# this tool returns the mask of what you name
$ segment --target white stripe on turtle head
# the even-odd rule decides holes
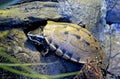
[[[44,39],[45,39],[45,37],[40,35],[33,35],[28,33],[27,35],[29,39],[39,45],[40,44],[42,43],[38,40],[37,39],[37,38]],[[35,38],[36,38],[36,39],[35,40]]]
[[[29,34],[27,34],[30,41],[32,41],[32,43],[38,46],[42,46],[44,48],[42,49],[44,50],[40,51],[44,57],[49,51],[49,46],[46,41],[44,36],[40,35],[34,35],[27,33]]]

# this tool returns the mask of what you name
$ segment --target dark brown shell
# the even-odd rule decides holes
[[[43,31],[43,35],[45,36],[46,40],[50,46],[51,50],[54,50],[57,55],[61,56],[66,59],[69,59],[76,62],[82,63],[86,63],[95,59],[98,59],[96,60],[101,61],[104,57],[104,53],[102,49],[100,44],[90,32],[86,29],[79,26],[75,24],[68,23],[64,23],[58,22],[48,21],[48,23],[45,27]]]

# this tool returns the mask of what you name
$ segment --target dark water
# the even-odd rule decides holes
[[[0,9],[4,9],[10,6],[11,5],[12,5],[20,1],[21,0],[0,0]]]

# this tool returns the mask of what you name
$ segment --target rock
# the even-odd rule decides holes
[[[99,21],[98,19],[100,18],[100,14],[99,16],[101,6],[100,4],[100,0],[93,0],[95,1],[91,0],[85,0],[87,1],[81,0],[73,0],[75,1],[71,0],[59,0],[59,4],[60,8],[58,8],[59,12],[64,16],[67,16],[69,18],[72,23],[78,24],[85,25],[88,30],[89,27],[89,31],[93,26],[93,28],[97,25],[95,24]]]
[[[18,0],[0,0],[0,9],[4,9],[10,6],[11,5],[15,4],[20,1]]]
[[[108,8],[107,13],[106,19],[107,23],[111,24],[114,23],[120,23],[120,0],[106,0],[107,2],[108,7],[107,10]]]
[[[23,3],[36,1],[46,2],[50,1],[48,2],[58,2],[58,0],[21,0],[17,3]]]
[[[43,1],[36,1],[20,4],[14,5],[5,10],[0,10],[0,26],[12,26],[19,25],[19,27],[26,26],[31,26],[33,22],[34,23],[37,22],[37,23],[41,21],[48,20],[61,21],[65,21],[73,23],[80,25],[85,25],[85,27],[91,31],[98,25],[98,22],[100,22],[100,18],[105,18],[101,15],[106,13],[102,12],[103,9],[101,3],[103,1],[104,3],[104,0],[87,0],[88,1],[80,0],[75,0],[77,1],[69,0],[60,0],[57,2],[53,0],[52,1],[54,2],[52,2],[45,0],[45,2]]]
[[[55,20],[56,21],[64,19],[65,17],[60,15],[57,11],[58,5],[58,3],[54,2],[47,2],[33,1],[35,2],[24,3],[19,5],[15,5],[11,7],[7,8],[9,9],[4,10],[0,10],[0,27],[4,26],[5,28],[5,26],[10,27],[10,26],[12,27],[16,25],[21,26],[19,27],[23,26],[27,25],[25,26],[31,26],[31,24],[35,22],[39,22],[45,20],[49,20],[47,19],[51,20]]]
[[[120,24],[114,24],[110,25],[107,25],[108,28],[106,28],[107,30],[105,32],[105,37],[106,39],[105,44],[105,48],[108,55],[109,56],[110,56],[109,60],[110,58],[109,68],[108,70],[111,74],[112,72],[112,75],[108,74],[107,77],[107,79],[119,79],[120,77],[120,67],[119,69],[120,65],[120,61],[119,63],[120,55],[120,48],[119,50],[120,46]]]
[[[116,4],[118,0],[105,0],[107,4],[107,9],[109,10],[115,7]]]
[[[0,3],[0,5],[4,4],[10,1],[11,0],[1,0]]]
[[[17,64],[26,63],[40,63],[40,53],[33,47],[29,43],[27,40],[27,38],[22,30],[16,29],[10,29],[12,30],[0,31],[1,32],[0,35],[0,62],[5,63],[11,64],[13,63]],[[3,76],[0,78],[4,79],[2,78],[8,78],[10,76],[11,78],[15,78],[19,79],[19,76],[15,77],[16,75],[17,74],[13,74],[11,73],[7,72],[0,75]],[[20,69],[25,70],[25,67],[21,67],[20,65],[19,69],[22,68]],[[18,68],[19,67],[15,67],[15,69],[17,68],[18,71]],[[3,71],[1,68],[0,71],[2,70]],[[1,65],[0,67],[2,67]]]
[[[47,2],[45,1],[50,2],[56,2],[58,3],[58,7],[56,8],[58,13],[59,14],[64,17],[69,21],[76,24],[81,25],[86,25],[86,28],[90,30],[92,26],[94,28],[99,20],[99,19],[101,16],[100,11],[103,6],[102,7],[101,2],[105,0],[94,0],[95,1],[91,0],[85,0],[87,1],[81,0],[74,0],[76,1],[70,0],[39,0],[42,2]],[[27,0],[23,0],[21,1],[25,1]],[[34,0],[30,0],[32,1]]]
[[[36,51],[36,49],[34,47],[30,46],[27,40],[27,38],[22,30],[15,29],[11,29],[13,30],[5,31],[1,32],[0,35],[1,35],[0,40],[0,46],[6,48],[6,52],[7,51],[9,55],[13,55],[18,58],[20,58],[21,54],[23,56],[24,55],[25,56],[29,56],[31,61],[32,60],[34,59],[32,59],[35,54],[33,53],[37,53],[37,55],[40,55],[40,53]],[[38,63],[39,61],[38,60],[41,58],[35,57],[36,58],[38,59],[35,59],[35,62],[37,60]],[[2,34],[6,32],[7,32],[6,34]],[[23,60],[22,62],[24,62]]]

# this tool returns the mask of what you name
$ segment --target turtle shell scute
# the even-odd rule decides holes
[[[62,56],[63,58],[67,57],[67,59],[81,63],[88,63],[86,62],[91,61],[97,58],[98,61],[101,61],[104,57],[105,55],[102,49],[101,50],[101,46],[100,44],[92,34],[86,29],[79,26],[75,24],[70,23],[66,23],[58,22],[48,21],[47,25],[45,26],[43,30],[43,34],[48,42],[48,44],[49,44],[55,47],[57,51],[58,48],[61,52],[62,50]]]

